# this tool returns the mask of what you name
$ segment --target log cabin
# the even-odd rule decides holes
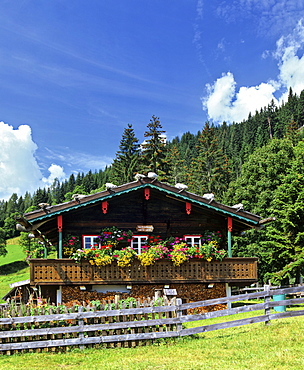
[[[200,196],[187,191],[185,186],[172,186],[161,182],[154,178],[144,176],[133,182],[115,187],[108,183],[107,190],[86,196],[75,195],[72,201],[52,206],[45,204],[41,205],[41,209],[28,213],[18,219],[19,229],[32,233],[44,243],[46,250],[50,244],[57,247],[57,259],[38,258],[30,260],[30,286],[39,286],[44,297],[57,304],[73,301],[85,301],[111,297],[118,292],[125,296],[139,297],[154,296],[156,291],[166,291],[186,301],[201,300],[226,296],[232,286],[245,286],[257,282],[257,258],[241,258],[232,256],[232,235],[238,235],[250,228],[262,228],[267,220],[244,210],[241,205],[227,206],[216,201],[211,194]],[[78,242],[78,248],[84,251],[95,245],[99,251],[98,238],[103,230],[108,230],[114,227],[132,235],[125,243],[132,247],[140,256],[152,235],[157,235],[158,240],[182,240],[189,247],[200,248],[204,242],[203,238],[207,232],[220,236],[219,246],[226,250],[226,257],[222,260],[214,258],[196,258],[202,256],[194,256],[177,266],[168,258],[159,259],[150,265],[143,266],[136,257],[131,264],[122,267],[115,261],[106,265],[99,265],[83,259],[77,263],[66,250],[66,240],[72,237]]]

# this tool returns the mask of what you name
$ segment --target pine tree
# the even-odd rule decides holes
[[[97,186],[96,185],[95,179],[93,175],[91,169],[84,177],[81,184],[83,188],[84,188],[86,193],[89,194],[92,190],[96,189]]]
[[[32,198],[30,194],[31,193],[26,192],[24,196],[23,205],[23,212],[26,212],[29,207],[32,206]]]
[[[289,163],[286,176],[282,180],[282,184],[275,190],[273,200],[269,210],[276,219],[267,229],[267,241],[264,243],[265,247],[272,250],[272,256],[273,260],[270,272],[274,272],[272,275],[275,284],[288,284],[299,283],[300,277],[304,270],[304,251],[303,247],[304,239],[304,226],[303,222],[304,216],[304,176],[303,172],[304,160],[304,143],[302,140],[294,149],[295,157],[293,161]]]
[[[2,228],[0,228],[0,256],[5,256],[7,254],[6,243],[6,233],[4,229]]]
[[[208,193],[214,193],[218,200],[220,199],[223,193],[227,188],[229,181],[229,164],[227,156],[223,154],[221,149],[218,144],[218,140],[215,134],[215,130],[207,121],[199,137],[197,151],[198,149],[198,156],[193,159],[189,175],[189,182],[191,189],[199,194]]]
[[[289,123],[286,130],[286,138],[290,140],[294,146],[297,144],[300,138],[299,135],[298,127],[298,123],[293,120],[295,119],[292,119]]]
[[[46,202],[53,205],[58,204],[61,202],[61,192],[62,184],[60,184],[60,182],[58,178],[55,178],[49,190],[50,190],[50,196],[51,200],[49,200]]]
[[[49,203],[49,198],[45,188],[41,189],[42,188],[38,188],[36,192],[34,193],[33,198],[33,204],[31,205],[35,206],[36,209],[39,208],[39,203]]]
[[[15,193],[14,192],[8,201],[6,210],[6,214],[8,215],[10,214],[18,211],[18,205],[17,203],[18,199],[18,195]]]
[[[285,176],[295,157],[292,143],[288,140],[273,139],[265,146],[256,150],[243,165],[241,176],[235,181],[230,183],[228,191],[224,195],[223,200],[224,204],[231,204],[242,203],[245,210],[255,213],[264,218],[272,216],[274,212],[270,211],[270,207],[276,195],[276,189],[284,183]],[[259,277],[263,282],[267,282],[270,277],[270,274],[278,268],[278,263],[274,260],[279,256],[274,257],[275,253],[273,246],[264,244],[267,240],[266,231],[271,226],[267,226],[266,230],[254,230],[246,231],[246,235],[241,237],[234,237],[233,255],[241,257],[259,257]],[[282,268],[282,259],[279,264]]]
[[[111,170],[111,176],[110,178],[112,182],[118,185],[134,181],[134,176],[139,170],[139,147],[138,140],[135,135],[134,129],[132,128],[132,124],[128,124],[128,128],[125,128],[120,142],[119,149],[116,154]]]
[[[142,145],[142,161],[143,167],[146,172],[150,171],[154,172],[158,174],[160,180],[166,180],[166,174],[168,167],[166,160],[166,152],[167,150],[166,145],[165,132],[162,128],[159,118],[153,115],[152,118],[147,126],[148,130],[144,133],[145,141]]]
[[[297,120],[299,127],[300,127],[304,126],[304,90],[303,90],[300,95],[298,103],[297,114],[296,120]]]
[[[193,158],[197,157],[197,146],[199,133],[195,135],[189,132],[184,133],[182,136],[179,144],[181,159],[185,161],[184,162],[185,167],[190,168],[191,163]]]
[[[67,190],[68,192],[72,192],[75,186],[76,181],[75,178],[74,174],[71,174],[68,181],[67,186]]]
[[[168,172],[167,174],[168,182],[174,185],[177,183],[181,183],[185,182],[187,178],[186,173],[186,169],[184,165],[184,161],[181,157],[180,150],[179,152],[178,147],[176,144],[171,146],[170,147],[167,152],[166,163],[167,161],[168,167]]]

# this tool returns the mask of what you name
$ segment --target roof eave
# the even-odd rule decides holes
[[[36,222],[50,218],[63,213],[103,201],[105,201],[124,194],[135,191],[141,188],[149,187],[168,194],[184,201],[199,205],[224,215],[228,217],[232,217],[241,221],[251,227],[259,226],[261,218],[259,216],[246,212],[250,217],[244,215],[245,211],[241,211],[237,212],[231,207],[226,206],[216,202],[217,201],[210,202],[197,195],[184,191],[181,193],[177,188],[175,192],[174,189],[165,189],[172,186],[159,183],[164,186],[159,186],[149,182],[144,183],[138,182],[127,184],[109,191],[108,190],[98,193],[100,196],[96,197],[96,194],[87,196],[86,198],[93,198],[86,201],[84,197],[76,203],[72,201],[54,206],[47,207],[43,210],[39,210],[37,217],[30,217],[34,212],[26,214],[24,216],[28,222]],[[119,190],[120,188],[124,188],[128,185],[127,189]],[[61,207],[66,204],[66,207],[62,208]],[[128,187],[133,184],[136,186]],[[198,197],[202,199],[194,199]]]

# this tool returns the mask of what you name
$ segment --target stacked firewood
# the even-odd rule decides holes
[[[116,293],[114,292],[100,293],[96,291],[81,291],[78,286],[65,286],[62,290],[62,299],[64,303],[69,306],[75,304],[88,304],[92,301],[96,301],[98,300],[102,303],[110,303],[114,301],[116,294],[120,294],[120,298],[123,299],[130,297],[143,300],[154,297],[156,291],[159,291],[161,296],[164,294],[164,285],[159,284],[155,285],[149,284],[143,285],[133,285],[129,294],[125,293]],[[226,295],[225,283],[214,283],[213,286],[208,288],[208,284],[170,284],[169,289],[176,289],[176,298],[181,298],[183,303],[186,303],[218,298],[227,296]],[[226,303],[193,309],[188,312],[189,314],[206,312],[224,309],[227,308]]]

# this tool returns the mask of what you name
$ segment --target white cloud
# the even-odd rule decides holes
[[[304,88],[304,58],[303,53],[300,58],[298,55],[303,47],[304,43],[304,27],[303,22],[301,19],[292,33],[286,37],[282,37],[278,40],[276,52],[274,54],[275,58],[279,60],[279,80],[282,85],[288,88],[290,86],[298,95]],[[288,93],[288,90],[281,98],[286,101]]]
[[[228,72],[227,74],[223,74],[221,78],[217,79],[213,85],[207,85],[207,96],[203,100],[203,108],[207,110],[209,118],[217,122],[227,121],[228,122],[238,122],[248,117],[249,112],[254,112],[264,106],[267,106],[272,98],[276,102],[274,95],[276,83],[275,82],[263,83],[257,86],[247,87],[241,87],[237,93],[235,90],[236,83],[232,73]]]
[[[26,125],[21,125],[18,129],[14,130],[13,127],[3,122],[0,122],[0,194],[0,199],[6,199],[14,193],[20,194],[26,191],[33,191],[35,187],[34,184],[37,184],[41,177],[41,173],[34,155],[37,148],[36,144],[32,140],[30,127]]]
[[[45,148],[46,152],[47,152],[46,156],[49,160],[61,163],[64,163],[65,167],[73,168],[73,172],[83,172],[91,170],[96,170],[103,169],[111,164],[113,160],[113,158],[109,156],[98,156],[76,151],[72,151],[69,147],[61,147],[60,150],[56,150],[48,148]]]
[[[46,186],[51,186],[56,178],[57,179],[60,181],[64,180],[66,177],[66,176],[62,167],[58,165],[54,164],[52,164],[48,169],[48,170],[50,173],[49,177],[45,178],[45,177],[42,178],[43,184],[44,182]]]
[[[0,199],[4,199],[7,200],[13,193],[17,193],[19,196],[24,194],[27,191],[32,193],[39,187],[48,186],[55,177],[62,179],[64,175],[63,169],[59,166],[52,164],[49,169],[51,175],[46,179],[42,179],[42,175],[35,157],[35,151],[37,150],[37,146],[32,139],[30,126],[26,125],[22,125],[15,129],[11,126],[0,121]]]
[[[251,25],[255,24],[255,31],[259,36],[264,37],[274,36],[282,33],[282,29],[288,32],[294,28],[294,21],[304,16],[304,0],[231,0],[229,1],[220,1],[216,6],[216,14],[223,19],[226,23],[238,22],[242,20],[247,23],[249,20]]]
[[[223,121],[230,122],[239,122],[247,118],[249,113],[255,113],[255,111],[268,105],[272,99],[278,104],[275,94],[280,94],[279,101],[286,100],[290,86],[294,93],[299,94],[304,88],[304,55],[298,55],[304,43],[304,26],[301,20],[292,33],[286,37],[282,37],[278,40],[276,51],[272,54],[278,61],[278,75],[276,81],[272,81],[263,82],[256,86],[247,87],[242,85],[236,92],[236,82],[231,72],[225,73],[212,84],[206,84],[207,94],[202,98],[203,108],[208,113],[208,117],[216,122],[222,123]],[[264,56],[269,55],[269,52],[265,52]]]

